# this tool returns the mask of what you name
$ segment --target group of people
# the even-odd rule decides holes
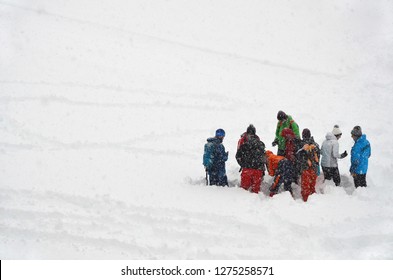
[[[299,126],[292,117],[280,110],[277,115],[277,124],[275,136],[272,146],[278,146],[277,154],[265,149],[265,145],[257,134],[255,126],[250,124],[240,138],[237,146],[236,159],[240,167],[241,176],[240,187],[254,193],[259,193],[266,169],[269,175],[273,177],[273,182],[269,189],[271,197],[278,193],[280,186],[283,185],[284,190],[290,192],[293,196],[292,183],[300,185],[303,200],[307,201],[309,196],[315,192],[316,181],[322,170],[324,180],[333,180],[336,186],[340,186],[341,180],[337,162],[348,155],[347,150],[340,154],[338,141],[342,135],[339,125],[335,125],[332,131],[326,134],[326,138],[321,147],[315,142],[310,130],[305,128],[300,136]],[[204,148],[203,164],[206,171],[206,183],[210,185],[229,186],[225,168],[225,163],[228,159],[228,153],[223,145],[223,140],[226,132],[221,128],[216,130],[215,137],[208,138]],[[355,126],[350,133],[355,143],[351,150],[351,160],[350,173],[354,180],[355,187],[367,187],[366,177],[368,166],[368,159],[371,155],[371,149],[370,144],[360,126]]]

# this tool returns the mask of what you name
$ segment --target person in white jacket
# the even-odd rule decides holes
[[[337,159],[341,159],[347,157],[347,151],[341,154],[339,152],[339,146],[338,139],[341,137],[342,133],[338,125],[335,125],[332,132],[328,132],[326,135],[326,139],[323,143],[321,149],[321,164],[324,175],[325,180],[329,180],[333,179],[336,186],[340,186],[341,181],[338,166]]]

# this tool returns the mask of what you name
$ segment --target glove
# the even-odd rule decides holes
[[[275,139],[272,143],[272,145],[273,147],[277,145],[278,145],[278,139]]]
[[[342,159],[346,157],[348,155],[347,151],[344,151],[344,153],[342,153],[340,158]]]

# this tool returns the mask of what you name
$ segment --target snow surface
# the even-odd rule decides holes
[[[392,189],[393,149],[391,144],[393,72],[393,2],[388,0],[331,0],[327,1],[241,0],[99,0],[30,0],[0,0],[0,259],[393,259],[393,194]],[[338,162],[342,177],[342,188],[318,178],[318,191],[305,204],[300,198],[300,189],[295,186],[295,201],[286,191],[270,199],[265,195],[272,177],[265,176],[262,194],[251,194],[239,188],[239,168],[234,157],[239,136],[251,122],[269,150],[274,136],[277,110],[283,110],[294,117],[301,129],[308,127],[319,144],[336,123],[341,127],[340,152],[349,151],[353,144],[350,134],[352,127],[360,124],[372,145],[368,176],[369,188],[355,189],[349,173],[350,156]],[[227,131],[224,144],[230,156],[226,166],[231,188],[206,186],[202,161],[203,145],[219,126]]]

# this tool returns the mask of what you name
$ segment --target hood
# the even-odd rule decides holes
[[[218,143],[222,143],[222,139],[221,139],[214,137],[210,137],[212,138],[208,138],[207,141],[208,142]]]
[[[287,139],[294,139],[296,137],[294,133],[291,129],[287,128],[286,128],[282,130],[281,136]]]
[[[326,139],[329,140],[336,140],[337,139],[335,135],[331,132],[328,132],[326,135]]]

